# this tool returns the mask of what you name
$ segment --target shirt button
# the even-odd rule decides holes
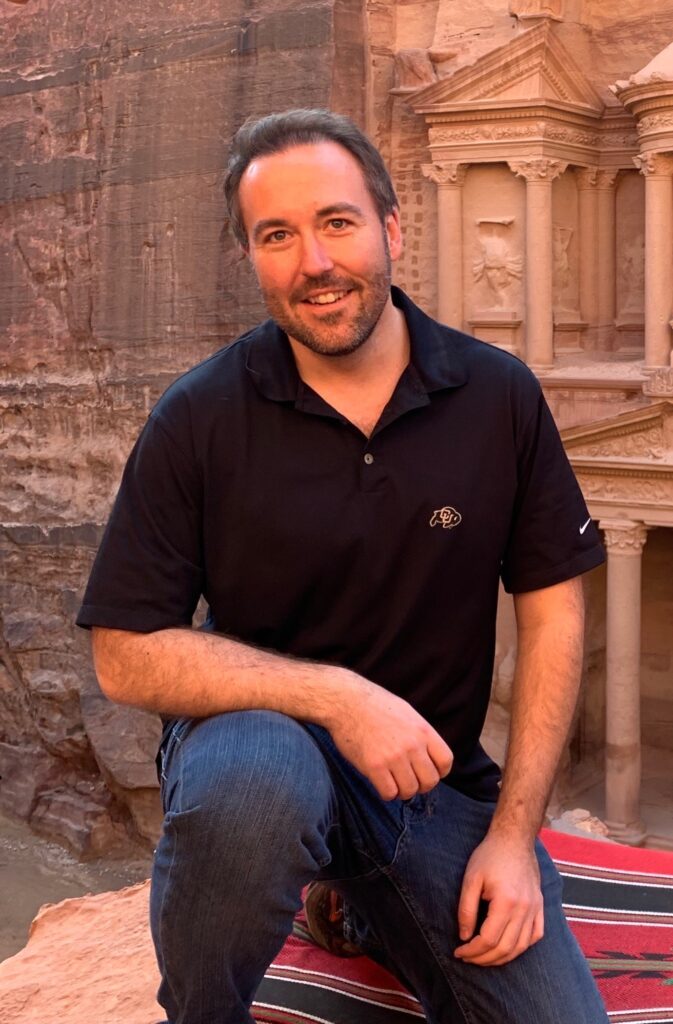
[[[364,456],[364,460],[365,464],[370,465],[374,462],[374,457],[371,453],[367,452]]]

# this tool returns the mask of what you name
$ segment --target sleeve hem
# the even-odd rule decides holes
[[[85,629],[89,629],[93,626],[131,631],[141,633],[149,633],[164,629],[191,626],[192,619],[172,617],[149,611],[145,613],[134,612],[127,609],[117,609],[85,604],[81,608],[76,619],[76,625]]]
[[[573,578],[586,572],[605,562],[605,555],[602,545],[598,544],[592,548],[557,566],[541,571],[529,573],[510,579],[503,579],[503,584],[506,592],[516,594],[545,588]]]

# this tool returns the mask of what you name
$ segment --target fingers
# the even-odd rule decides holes
[[[370,780],[376,789],[380,797],[385,801],[389,801],[397,798],[399,790],[397,782],[391,771],[384,769],[380,769],[370,774]]]
[[[458,918],[459,932],[461,939],[466,940],[473,936],[476,928],[479,905],[482,892],[482,880],[480,875],[476,874],[471,875],[465,874],[463,881],[458,909]],[[468,947],[459,947],[460,950]]]
[[[452,762],[452,755],[447,745],[439,738],[442,746],[449,754],[435,754],[434,758],[430,756],[429,746],[406,752],[390,762],[376,773],[376,778],[372,774],[371,779],[384,800],[398,799],[407,800],[419,793],[429,792],[438,784],[442,776],[447,774]]]
[[[388,771],[380,771],[376,779],[372,776],[372,780],[380,796],[386,801],[398,798],[402,800],[408,800],[417,794],[430,791],[440,780],[438,773],[427,757],[424,763],[420,758],[411,762],[400,759],[392,763]]]
[[[513,960],[542,938],[544,933],[543,909],[536,904],[532,906],[509,906],[505,900],[499,901],[499,906],[494,899],[489,906],[489,912],[478,935],[466,944],[458,947],[455,951],[456,957],[466,962],[480,966],[500,966]]]
[[[433,731],[427,742],[427,748],[428,754],[441,778],[445,777],[451,770],[453,763],[453,754],[451,749],[438,733]]]

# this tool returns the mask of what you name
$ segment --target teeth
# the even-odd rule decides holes
[[[313,304],[326,304],[333,303],[344,296],[347,292],[344,291],[340,292],[327,293],[314,297],[310,297],[307,301]]]

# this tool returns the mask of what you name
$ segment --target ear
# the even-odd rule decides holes
[[[386,215],[384,227],[387,236],[391,260],[396,261],[400,257],[403,247],[403,243],[399,207],[394,207],[392,211]]]

